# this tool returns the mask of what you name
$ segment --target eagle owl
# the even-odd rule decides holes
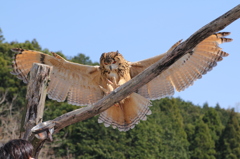
[[[40,52],[21,49],[11,49],[17,53],[14,58],[12,74],[23,80],[26,84],[28,80],[27,76],[34,62],[53,66],[53,70],[51,76],[51,80],[48,87],[48,98],[62,102],[67,99],[68,103],[79,106],[92,105],[119,86],[130,80],[148,67],[162,58],[181,43],[179,42],[174,45],[165,53],[151,58],[136,62],[132,62],[126,61],[122,55],[118,51],[116,52],[102,53],[100,60],[100,66],[92,66],[79,64],[67,61],[55,53],[51,56]],[[188,52],[174,63],[167,69],[151,81],[121,101],[100,114],[98,121],[99,123],[103,123],[107,127],[111,125],[113,128],[117,128],[121,131],[127,131],[132,128],[142,120],[146,120],[146,115],[152,114],[149,108],[151,104],[150,100],[154,100],[173,95],[175,90],[182,91],[189,86],[192,85],[195,80],[200,78],[214,67],[224,57],[229,55],[226,52],[222,51],[218,45],[224,42],[230,42],[232,39],[224,37],[230,34],[229,32],[220,32],[212,35],[205,39],[192,50]]]

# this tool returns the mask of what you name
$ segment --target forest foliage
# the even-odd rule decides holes
[[[111,159],[109,158],[126,159],[147,158],[152,159],[156,158],[167,159],[185,159],[189,158],[194,159],[226,159],[224,158],[235,159],[240,158],[240,128],[239,126],[240,118],[239,114],[232,109],[227,110],[221,108],[218,104],[210,107],[207,103],[202,106],[197,106],[178,98],[164,98],[152,102],[153,106],[151,108],[153,113],[149,115],[147,121],[142,121],[133,129],[127,132],[121,132],[111,128],[107,128],[97,122],[97,116],[87,120],[68,126],[55,135],[52,143],[47,143],[41,152],[41,158],[67,158],[90,159],[96,158]],[[22,113],[26,105],[25,94],[26,96],[26,85],[14,76],[10,74],[11,68],[12,58],[15,54],[10,50],[13,48],[20,48],[41,51],[50,55],[49,49],[42,49],[36,39],[20,43],[16,41],[6,42],[0,29],[0,144],[14,138],[18,138],[20,121],[22,117]],[[66,103],[60,103],[47,99],[45,108],[44,121],[53,119],[60,115],[78,108],[77,106],[70,105]],[[77,56],[67,59],[82,64],[96,65],[98,62],[92,62],[89,57],[79,52]],[[66,58],[62,52],[55,52],[60,55]]]

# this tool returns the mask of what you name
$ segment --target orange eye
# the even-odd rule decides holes
[[[107,65],[109,64],[105,63],[103,64]]]
[[[115,61],[112,63],[115,64],[117,62]]]

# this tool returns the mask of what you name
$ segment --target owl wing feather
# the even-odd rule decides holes
[[[224,37],[230,34],[229,32],[221,32],[212,35],[207,38],[197,45],[194,49],[183,56],[162,73],[145,85],[138,90],[138,93],[147,98],[152,100],[170,96],[174,94],[174,90],[181,91],[192,85],[194,81],[201,78],[205,74],[209,71],[215,66],[217,65],[217,62],[221,61],[224,57],[228,56],[228,53],[224,52],[218,45],[222,43],[232,41],[232,39]],[[179,41],[169,49],[169,51],[163,54],[144,60],[137,62],[130,63],[131,67],[130,72],[132,78],[154,63],[162,58],[178,45],[181,43]]]
[[[27,77],[34,62],[35,63],[40,63],[48,65],[53,66],[53,69],[50,78],[51,79],[48,88],[48,97],[59,102],[63,102],[67,99],[69,104],[81,106],[95,103],[96,102],[103,97],[103,93],[99,86],[103,84],[101,78],[101,74],[98,66],[91,66],[79,64],[67,61],[58,55],[53,52],[53,56],[48,55],[40,52],[30,50],[18,49],[11,49],[14,51],[19,53],[15,55],[13,62],[13,66],[12,64],[13,69],[12,74],[15,75],[25,83],[28,83],[28,79]]]

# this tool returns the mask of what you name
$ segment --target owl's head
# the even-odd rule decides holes
[[[124,61],[121,61],[125,59],[123,57],[117,50],[116,52],[112,52],[104,53],[101,55],[100,62],[100,66],[105,68],[105,69],[109,71],[113,70],[118,69],[119,65]]]

